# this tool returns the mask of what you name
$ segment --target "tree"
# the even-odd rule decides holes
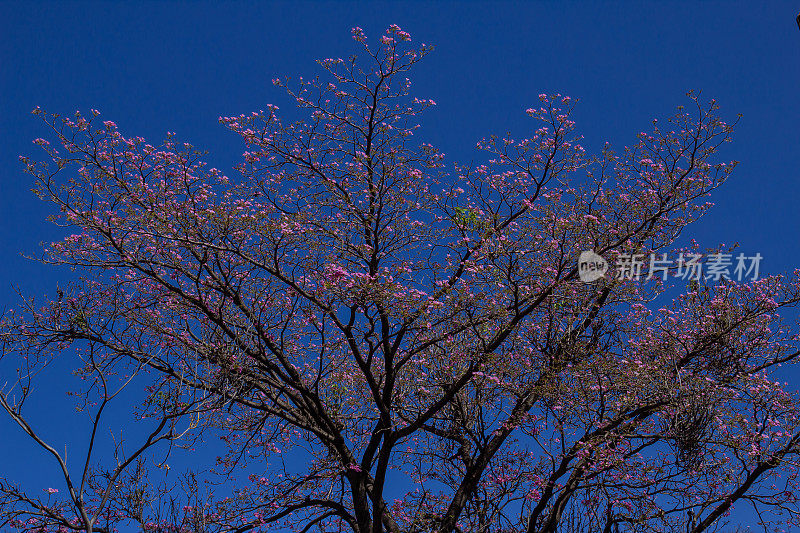
[[[1,482],[3,526],[26,531],[110,531],[134,523],[149,531],[302,531],[403,532],[706,531],[719,529],[733,505],[751,505],[764,523],[781,518],[797,525],[796,465],[800,427],[797,396],[773,380],[776,367],[797,361],[797,326],[785,320],[800,298],[797,274],[737,282],[703,277],[675,298],[665,301],[677,283],[605,277],[593,283],[581,283],[575,258],[585,249],[611,260],[625,254],[671,253],[682,230],[709,210],[707,198],[734,170],[715,158],[734,127],[718,118],[717,105],[690,94],[690,109],[680,107],[664,129],[658,122],[619,155],[606,146],[597,157],[585,153],[570,117],[575,104],[569,97],[540,95],[541,106],[526,111],[536,125],[526,140],[492,137],[477,144],[487,163],[449,173],[438,150],[415,140],[415,117],[435,102],[411,97],[408,73],[431,48],[410,49],[410,36],[394,25],[372,46],[358,27],[352,31],[361,55],[319,61],[330,78],[283,85],[307,117],[285,124],[276,107],[219,121],[243,138],[247,152],[235,178],[203,164],[201,153],[169,136],[160,148],[124,134],[97,113],[64,118],[38,111],[62,149],[39,138],[52,163],[22,158],[42,197],[59,207],[58,220],[76,233],[44,249],[41,261],[75,268],[84,276],[42,306],[29,299],[2,321],[3,359],[19,361],[19,381],[0,395],[0,403],[21,428],[56,459],[67,490],[38,499],[6,479]],[[79,405],[93,414],[89,451],[78,475],[29,422],[22,408],[41,368],[55,358],[78,357]],[[222,437],[226,452],[215,466],[237,483],[224,498],[202,487],[209,473],[188,473],[180,486],[158,485],[148,461],[174,446],[190,446],[212,436]],[[116,447],[110,467],[91,455],[105,410],[120,389],[142,392],[134,417],[152,425],[139,442]]]

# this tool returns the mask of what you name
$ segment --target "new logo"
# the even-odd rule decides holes
[[[595,281],[603,277],[608,270],[608,263],[603,257],[597,254],[593,250],[582,251],[578,260],[578,273],[581,281],[587,283]]]

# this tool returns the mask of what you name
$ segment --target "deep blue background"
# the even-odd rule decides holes
[[[68,3],[0,2],[0,307],[15,305],[14,285],[27,294],[53,293],[56,281],[68,275],[22,258],[18,252],[36,253],[40,241],[57,239],[60,231],[44,220],[51,210],[30,192],[32,184],[16,159],[21,154],[38,154],[31,141],[46,132],[30,111],[35,106],[61,114],[99,109],[104,119],[116,121],[124,135],[142,135],[157,144],[169,130],[200,148],[211,150],[210,164],[229,171],[242,149],[237,138],[217,124],[217,117],[262,109],[269,102],[287,108],[291,102],[269,82],[273,77],[317,74],[314,58],[348,56],[354,49],[348,30],[360,25],[372,40],[392,22],[410,32],[415,41],[434,44],[437,50],[418,67],[414,80],[415,95],[438,101],[424,119],[423,139],[440,147],[453,161],[470,162],[476,140],[496,132],[524,136],[533,125],[522,111],[538,102],[536,94],[558,92],[581,99],[576,116],[590,152],[607,140],[618,146],[634,143],[634,135],[687,101],[683,93],[692,88],[718,100],[726,117],[744,114],[724,157],[742,161],[730,182],[715,195],[715,210],[686,233],[704,247],[739,242],[744,252],[763,254],[763,271],[774,273],[800,266],[797,230],[800,92],[800,32],[795,22],[798,2],[725,2],[693,3],[469,3],[254,3],[232,2],[206,3]],[[0,417],[0,469],[32,487],[60,486],[52,460],[33,450],[6,418]],[[55,402],[45,393],[59,390],[64,380],[57,368],[47,376],[48,388],[30,408],[36,421],[47,424],[46,437],[75,446],[84,426],[73,421],[67,403]]]

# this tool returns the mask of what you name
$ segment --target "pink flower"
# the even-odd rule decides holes
[[[46,488],[48,489],[44,489],[44,492],[51,494],[58,493],[59,491],[58,489],[52,488]]]
[[[361,27],[356,27],[351,29],[351,31],[353,39],[358,42],[362,42],[366,41],[366,36],[363,31]]]

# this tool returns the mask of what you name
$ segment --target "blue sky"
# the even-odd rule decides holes
[[[56,281],[67,275],[20,257],[19,252],[36,253],[39,242],[56,239],[61,232],[45,220],[51,209],[30,193],[32,183],[17,161],[18,154],[37,154],[31,141],[45,132],[30,111],[36,106],[62,114],[97,108],[127,135],[140,135],[158,143],[168,131],[209,152],[210,165],[229,170],[242,149],[237,138],[219,125],[216,118],[291,103],[270,81],[273,77],[317,74],[316,58],[346,56],[354,49],[348,30],[360,25],[371,39],[395,22],[417,41],[433,44],[437,50],[417,67],[413,92],[439,104],[424,117],[422,138],[444,150],[451,162],[478,160],[473,148],[481,137],[509,132],[520,138],[533,126],[523,111],[537,103],[538,93],[561,93],[580,99],[575,117],[590,152],[607,140],[620,147],[632,143],[637,132],[648,129],[652,118],[670,114],[676,105],[688,103],[684,93],[691,88],[719,101],[724,116],[744,115],[723,157],[741,161],[732,178],[714,197],[715,209],[687,233],[704,247],[739,242],[743,251],[763,254],[762,270],[773,274],[800,266],[798,227],[800,136],[800,32],[795,21],[798,2],[573,2],[480,3],[476,2],[280,2],[144,2],[68,2],[0,2],[0,304],[4,309],[16,303],[15,286],[28,294],[53,293]],[[40,462],[0,418],[0,467],[24,472],[30,483],[45,482],[53,465]],[[73,429],[44,401],[33,409],[42,420],[52,421],[52,436],[69,439]]]

